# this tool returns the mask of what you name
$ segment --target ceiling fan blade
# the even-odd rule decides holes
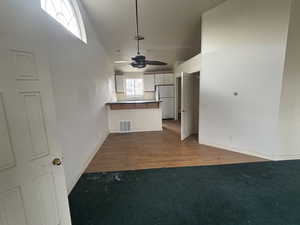
[[[127,63],[128,64],[132,62],[130,61],[114,61],[115,64],[123,64]]]
[[[159,61],[156,61],[146,60],[146,64],[149,65],[155,65],[160,66],[167,65],[167,63]]]

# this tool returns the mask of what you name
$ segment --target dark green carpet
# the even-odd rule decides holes
[[[70,196],[70,203],[73,225],[208,225],[300,225],[300,161],[286,161],[284,162],[272,162],[219,166],[214,166],[148,170],[112,173],[84,174]]]

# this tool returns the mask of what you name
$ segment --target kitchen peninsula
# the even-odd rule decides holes
[[[120,101],[110,102],[106,103],[108,110],[109,126],[110,132],[114,133],[133,132],[156,131],[162,131],[162,113],[160,103],[160,101],[152,100],[140,100],[138,101]]]

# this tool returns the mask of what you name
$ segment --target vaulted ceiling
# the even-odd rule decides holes
[[[159,67],[149,66],[145,70],[165,70],[172,69],[173,65],[176,61],[183,61],[199,53],[201,42],[201,15],[206,11],[225,1],[223,0],[139,0],[140,27],[141,33],[145,38],[141,43],[141,53],[151,60],[159,60],[168,62],[168,66]],[[81,0],[90,17],[100,39],[108,52],[112,56],[113,60],[127,60],[136,55],[136,43],[134,39],[136,34],[135,21],[135,0]],[[123,71],[134,71],[131,67],[126,64],[115,64],[115,69]]]

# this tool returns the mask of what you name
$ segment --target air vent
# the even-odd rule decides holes
[[[120,121],[120,132],[125,133],[130,132],[131,130],[131,121]]]

